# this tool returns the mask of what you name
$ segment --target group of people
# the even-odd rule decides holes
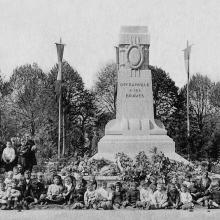
[[[52,204],[61,205],[66,205],[72,209],[102,209],[106,210],[128,208],[133,208],[149,210],[150,209],[184,209],[193,210],[194,205],[198,205],[205,206],[209,208],[218,208],[220,204],[220,182],[217,180],[211,180],[208,175],[208,172],[204,172],[203,176],[199,179],[193,179],[190,173],[186,173],[185,178],[180,180],[177,176],[174,176],[169,183],[165,184],[161,180],[154,177],[146,177],[146,179],[139,182],[129,182],[119,181],[113,184],[109,184],[105,181],[97,182],[95,175],[86,181],[78,172],[73,175],[67,174],[63,176],[54,170],[48,176],[41,172],[36,173],[27,169],[23,172],[22,166],[14,166],[13,171],[8,171],[6,177],[0,180],[0,203],[1,209],[27,209],[38,206],[39,207]]]
[[[77,169],[61,171],[59,172],[53,168],[47,172],[36,172],[32,169],[36,162],[35,154],[37,149],[35,141],[31,140],[30,135],[25,135],[25,137],[20,139],[16,138],[12,138],[6,143],[6,147],[1,151],[1,166],[5,172],[0,178],[0,208],[4,210],[13,209],[28,209],[32,207],[44,207],[51,204],[63,205],[73,209],[102,209],[106,210],[127,208],[146,209],[144,210],[155,209],[176,209],[193,210],[195,205],[202,206],[209,208],[219,208],[220,204],[220,183],[219,179],[210,179],[207,171],[204,171],[202,176],[193,174],[193,169],[183,169],[184,176],[178,175],[178,169],[173,173],[168,181],[158,175],[154,175],[150,174],[140,180],[130,181],[120,181],[110,184],[105,181],[97,181],[95,176],[91,176],[87,181],[83,177],[88,160],[87,156],[81,161],[76,160],[75,162]]]
[[[6,146],[5,146],[1,149],[0,156],[1,157],[0,164],[1,168],[3,168],[6,172],[14,170],[13,169],[13,167],[18,166],[16,165],[21,166],[24,171],[28,170],[32,171],[33,166],[37,164],[36,156],[35,155],[37,149],[34,139],[33,141],[28,133],[24,137],[20,138],[16,137],[12,137],[11,140],[6,142]]]

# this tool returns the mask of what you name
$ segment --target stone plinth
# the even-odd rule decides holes
[[[117,91],[117,101],[116,118],[108,123],[105,128],[105,135],[98,144],[98,154],[93,157],[98,158],[114,159],[115,154],[122,151],[132,157],[136,156],[141,151],[145,151],[147,155],[153,147],[157,147],[158,150],[163,152],[168,156],[173,159],[181,160],[185,162],[187,161],[175,153],[175,143],[171,138],[167,136],[167,132],[161,122],[154,119],[153,103],[152,80],[151,72],[148,67],[149,65],[149,49],[150,43],[148,29],[147,27],[140,26],[125,26],[121,28],[119,39],[119,47],[118,51],[119,63]]]

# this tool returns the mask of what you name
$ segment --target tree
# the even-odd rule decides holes
[[[97,76],[97,80],[94,87],[94,93],[96,97],[96,104],[101,115],[102,114],[106,114],[111,113],[112,117],[113,118],[116,114],[116,110],[114,104],[115,86],[117,82],[117,67],[115,63],[108,63],[98,72]]]
[[[193,75],[190,81],[189,86],[189,93],[190,103],[193,108],[193,113],[196,117],[199,128],[202,131],[204,125],[204,121],[206,117],[214,113],[215,110],[211,104],[210,100],[211,94],[211,88],[213,87],[213,83],[211,81],[208,77],[197,73],[196,75]]]
[[[62,67],[62,74],[63,78],[62,89],[62,105],[64,110],[65,120],[65,132],[67,152],[69,154],[74,153],[75,150],[82,152],[83,143],[84,139],[84,135],[86,132],[90,132],[93,126],[94,120],[93,116],[94,114],[94,97],[93,93],[88,90],[84,88],[84,84],[82,79],[78,72],[71,67],[67,62],[63,62]],[[49,84],[53,87],[53,91],[55,91],[55,84],[58,68],[56,64],[51,70],[49,74],[48,79]],[[56,136],[57,132],[58,126],[57,128],[58,114],[56,118],[52,119],[53,123],[56,123]]]
[[[14,70],[9,82],[12,92],[8,97],[8,107],[10,110],[11,116],[15,118],[17,128],[23,132],[27,132],[34,136],[37,128],[41,126],[41,122],[44,120],[46,106],[47,103],[47,99],[44,99],[45,95],[44,84],[45,86],[46,76],[36,63],[32,65],[29,64],[18,67]]]
[[[170,78],[169,74],[160,68],[151,66],[149,66],[150,69],[152,73],[152,85],[154,104],[154,114],[156,118],[160,118],[164,123],[170,114],[171,115],[175,110],[175,105],[174,105],[177,99],[178,93],[178,87],[176,86],[174,81]]]
[[[168,131],[169,136],[174,140],[175,144],[175,148],[178,153],[184,157],[186,157],[188,152],[187,151],[187,133],[186,114],[186,87],[184,87],[179,90],[176,100],[174,104],[175,111],[169,116],[169,119],[165,120],[168,122],[166,127]]]
[[[9,139],[11,133],[15,133],[15,127],[12,122],[13,121],[9,120],[9,116],[8,111],[6,107],[6,97],[10,92],[9,82],[3,81],[2,77],[0,75],[0,141],[4,142]]]
[[[210,102],[211,104],[219,109],[220,109],[220,82],[218,82],[214,84],[211,91],[210,98]]]

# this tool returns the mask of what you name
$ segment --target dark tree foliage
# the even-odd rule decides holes
[[[65,120],[65,133],[67,148],[66,154],[73,154],[75,150],[82,154],[83,152],[83,146],[84,136],[86,132],[90,134],[94,123],[94,114],[95,110],[94,103],[94,97],[93,93],[88,90],[84,88],[84,84],[82,79],[78,72],[73,69],[67,62],[64,62],[62,66],[62,74],[63,78],[62,89],[62,97],[64,110]],[[58,67],[57,65],[51,69],[48,79],[51,86],[53,86],[54,96],[55,98],[55,83],[57,75]],[[55,120],[57,121],[57,116]]]
[[[160,68],[151,66],[149,66],[150,71],[151,69],[152,77],[152,85],[154,104],[154,112],[155,118],[162,120],[166,125],[166,121],[169,115],[170,116],[176,109],[175,104],[177,101],[178,91],[178,87],[176,86],[174,81],[170,78],[169,74]]]

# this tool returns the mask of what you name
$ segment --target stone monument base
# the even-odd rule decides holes
[[[107,159],[111,161],[115,161],[115,155],[120,152],[122,152],[128,155],[129,157],[134,158],[139,152],[143,151],[147,154],[145,155],[150,155],[151,153],[152,148],[156,147],[159,153],[161,150],[165,155],[166,156],[173,160],[179,161],[180,162],[189,163],[188,161],[176,153],[175,152],[175,144],[173,140],[169,137],[166,135],[148,135],[146,136],[142,135],[138,136],[134,135],[129,136],[121,135],[106,135],[99,141],[98,146],[98,153],[92,157],[95,159],[103,159],[101,158]]]

